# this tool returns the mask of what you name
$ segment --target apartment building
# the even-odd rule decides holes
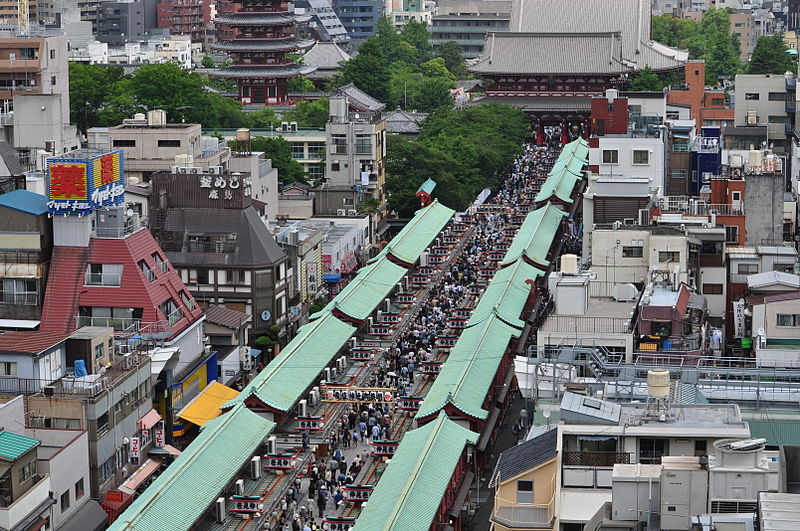
[[[153,110],[146,114],[140,113],[129,119],[125,119],[121,125],[109,128],[90,128],[87,134],[89,138],[89,147],[97,149],[119,149],[125,154],[125,178],[135,178],[141,181],[149,181],[152,172],[165,171],[176,165],[206,169],[219,167],[227,169],[230,156],[230,147],[216,138],[202,135],[201,124],[175,124],[167,122],[166,112],[162,110]]]
[[[330,117],[326,127],[326,137],[330,141],[326,158],[325,191],[330,197],[324,203],[318,192],[319,201],[315,206],[315,212],[319,215],[345,215],[348,210],[356,210],[364,197],[373,197],[382,204],[385,200],[385,188],[386,122],[384,114],[385,105],[373,99],[353,85],[353,83],[339,88],[330,101]],[[345,214],[338,214],[343,210]]]
[[[383,0],[333,0],[332,6],[336,14],[352,40],[363,40],[375,34],[377,30],[377,23],[379,19],[384,12],[384,4]]]
[[[775,74],[753,75],[740,74],[735,77],[735,126],[744,126],[767,125],[766,149],[771,146],[774,151],[780,153],[784,153],[787,145],[787,124],[793,126],[789,121],[787,110],[788,93],[787,84],[794,80],[792,75],[789,79],[783,74]]]
[[[15,190],[0,196],[0,243],[2,295],[0,299],[0,328],[9,329],[33,329],[39,326],[53,242],[52,225],[48,217],[47,200],[45,196],[33,193],[26,190]]]
[[[193,42],[203,42],[205,30],[205,26],[203,20],[203,4],[202,0],[165,0],[160,2],[156,5],[157,27],[168,29],[171,35],[188,35]]]
[[[431,36],[430,41],[435,50],[444,42],[453,41],[458,42],[466,59],[473,59],[482,55],[487,32],[496,32],[509,31],[511,14],[511,0],[440,0],[437,4],[437,10],[431,18],[430,28]]]
[[[98,7],[97,30],[95,34],[98,41],[114,46],[121,45],[131,41],[136,41],[147,33],[147,29],[145,25],[144,5],[140,2],[101,2]]]

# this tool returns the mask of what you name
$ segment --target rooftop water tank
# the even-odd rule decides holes
[[[648,370],[647,375],[647,380],[648,396],[652,398],[666,398],[669,396],[670,386],[670,374],[668,370],[662,369],[656,370]]]

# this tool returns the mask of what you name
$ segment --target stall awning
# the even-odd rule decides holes
[[[263,350],[252,348],[251,347],[250,352],[251,357],[255,358],[261,355],[262,351]]]
[[[220,407],[229,401],[235,398],[239,393],[235,390],[228,387],[217,382],[212,382],[196,397],[190,402],[178,413],[178,417],[199,426],[203,426],[207,422],[219,416],[221,413]]]
[[[152,409],[139,420],[139,429],[144,430],[150,430],[154,426],[161,420],[161,415],[154,409]]]
[[[182,452],[173,446],[167,444],[162,447],[153,447],[148,450],[148,455],[155,457],[163,457],[168,455],[175,457],[179,456]]]
[[[333,273],[331,274],[324,274],[323,277],[323,281],[326,283],[335,284],[341,281],[341,274],[337,273]]]
[[[107,528],[108,515],[96,501],[90,499],[67,520],[58,527],[59,531],[99,531]]]
[[[132,494],[136,492],[136,489],[156,472],[163,461],[159,458],[149,458],[120,486],[120,490],[128,492]]]

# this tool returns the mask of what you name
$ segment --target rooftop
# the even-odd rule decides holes
[[[13,461],[18,459],[27,452],[39,445],[41,441],[37,439],[2,430],[0,433],[0,459],[8,461]]]
[[[549,429],[542,434],[510,448],[501,453],[496,463],[490,482],[490,486],[495,486],[549,461],[557,457],[557,429]]]
[[[207,322],[233,329],[237,329],[245,323],[251,322],[252,316],[249,314],[218,305],[210,305],[204,309]]]
[[[15,190],[5,194],[0,195],[0,205],[18,211],[36,216],[46,214],[48,211],[47,202],[48,200],[46,196],[25,190]]]
[[[54,346],[70,337],[71,333],[63,332],[23,331],[12,331],[0,335],[0,353],[13,353],[38,354]]]

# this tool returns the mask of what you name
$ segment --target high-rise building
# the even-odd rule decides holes
[[[289,10],[287,2],[280,0],[243,0],[235,4],[220,5],[221,16],[216,18],[218,44],[214,48],[231,54],[234,64],[230,67],[214,71],[212,75],[235,79],[238,86],[238,99],[245,104],[281,105],[288,102],[287,79],[311,73],[315,68],[296,64],[286,55],[310,48],[315,42],[298,38],[297,25],[311,20],[309,16],[293,15]]]
[[[203,21],[203,7],[202,0],[163,0],[157,4],[156,8],[157,16],[157,24],[159,28],[167,28],[172,35],[189,35],[193,42],[202,42],[204,37],[205,29]]]

